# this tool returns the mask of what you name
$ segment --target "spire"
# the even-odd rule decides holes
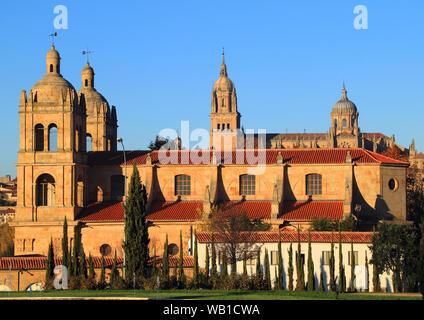
[[[341,100],[348,100],[347,95],[347,90],[345,88],[345,84],[343,80],[342,96]]]
[[[222,62],[220,72],[220,76],[225,77],[227,77],[227,71],[225,61],[224,51],[224,47],[223,46],[222,57]]]

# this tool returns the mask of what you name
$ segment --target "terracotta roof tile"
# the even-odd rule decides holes
[[[372,232],[341,232],[341,241],[344,243],[349,243],[353,240],[354,243],[371,243],[373,234]],[[251,233],[250,240],[257,243],[273,243],[279,241],[279,232],[264,231],[260,232]],[[330,243],[333,235],[333,240],[335,243],[339,241],[339,232],[333,232],[311,231],[311,242],[320,243]],[[309,233],[302,230],[299,234],[295,231],[286,231],[281,233],[281,242],[298,242],[299,238],[301,242],[308,242]],[[197,232],[197,239],[199,243],[210,243],[212,232]],[[215,233],[214,236],[214,241],[219,242],[224,242],[226,236]]]
[[[192,256],[183,256],[183,267],[193,267],[194,265],[194,257]],[[179,265],[179,256],[173,256],[169,257],[169,264],[170,268],[175,266],[175,264]],[[157,255],[156,260],[156,266],[162,266],[162,257],[158,257]],[[152,257],[149,261],[149,264],[153,264],[153,259]]]
[[[107,201],[99,203],[98,202],[90,204],[82,210],[77,220],[84,221],[123,221],[124,213],[123,202],[111,201]]]
[[[200,218],[199,210],[203,210],[203,203],[199,201],[179,201],[175,202],[154,202],[151,207],[150,213],[147,217],[148,220],[195,220]]]
[[[31,270],[42,270],[46,268],[46,264],[47,258],[43,256],[39,256],[35,257],[0,257],[0,270],[9,270],[7,269],[15,270],[22,269],[20,268]],[[94,266],[96,268],[101,268],[101,257],[92,257]],[[112,265],[114,258],[110,257],[105,257],[105,266],[108,267]],[[123,261],[123,257],[117,257],[117,265],[121,266]],[[60,265],[62,258],[55,258],[55,265]],[[85,262],[88,268],[88,256]]]
[[[283,208],[283,214],[278,218],[282,219],[294,221],[299,220],[311,220],[314,218],[318,218],[339,219],[343,219],[343,201],[285,201]]]
[[[408,163],[382,156],[362,148],[336,148],[332,149],[272,149],[260,150],[265,159],[259,159],[260,163],[271,164],[276,164],[278,153],[281,152],[284,162],[290,164],[338,164],[345,163],[347,152],[350,151],[353,160],[357,163],[377,163],[400,164],[408,165]],[[207,154],[205,160],[208,165],[212,156],[213,151],[207,150],[202,150],[198,151],[192,150],[176,150],[164,152],[158,151],[126,151],[127,165],[133,164],[142,165],[146,164],[147,155],[150,153],[152,164],[160,163],[165,164],[199,164],[194,161],[189,152],[196,152],[200,155]],[[238,150],[226,153],[221,152],[220,158],[222,163],[227,164],[257,164],[258,150]],[[123,156],[122,152],[89,152],[89,163],[92,165],[101,165],[110,166],[123,165]],[[168,162],[159,161],[165,155],[170,159]]]
[[[271,201],[226,201],[225,202],[221,202],[218,206],[220,210],[222,210],[224,214],[229,214],[233,211],[236,214],[241,214],[244,210],[249,219],[270,219],[271,213]]]

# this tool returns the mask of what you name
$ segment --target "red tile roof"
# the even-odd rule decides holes
[[[9,270],[7,269],[15,270],[22,269],[20,268],[31,270],[42,270],[46,268],[47,257],[42,256],[22,257],[19,256],[15,257],[0,257],[0,270]],[[101,257],[92,257],[94,266],[96,268],[101,268]],[[106,267],[112,266],[114,258],[110,257],[104,257]],[[123,261],[123,257],[117,257],[117,264],[118,266],[122,265]],[[62,260],[61,258],[55,258],[55,265],[60,265]],[[88,256],[85,262],[88,268]]]
[[[357,163],[382,163],[391,164],[408,165],[408,163],[382,156],[378,154],[362,148],[336,148],[332,149],[272,149],[260,150],[261,155],[263,151],[263,159],[258,158],[258,150],[239,150],[226,153],[221,152],[221,162],[225,164],[255,164],[259,163],[270,164],[275,164],[279,153],[281,152],[284,163],[293,164],[340,164],[345,163],[347,152],[350,151],[353,161]],[[164,152],[160,151],[126,151],[127,165],[137,164],[142,165],[146,164],[146,159],[149,153],[153,164],[159,163],[160,158],[166,155],[175,160],[169,164],[197,164],[189,152],[197,152],[201,155],[207,152],[206,163],[209,165],[213,150],[202,150],[198,151],[192,150],[176,150]],[[89,152],[89,164],[94,165],[115,166],[124,164],[122,152]],[[161,164],[167,164],[162,161]]]
[[[78,218],[78,220],[83,221],[123,221],[124,213],[123,202],[117,202],[108,201],[99,203],[97,202],[88,205],[87,207],[83,209]]]
[[[342,219],[343,215],[343,201],[284,201],[283,214],[278,218],[293,221],[305,221],[317,218]],[[155,221],[176,221],[195,220],[199,219],[203,208],[203,203],[200,201],[167,201],[163,202],[153,202],[146,220]],[[78,220],[87,222],[88,221],[122,222],[124,218],[123,202],[103,202],[88,205],[79,215]],[[224,214],[229,214],[233,211],[237,214],[241,214],[245,211],[249,219],[270,219],[271,215],[271,201],[225,201],[218,204],[218,208],[224,212]]]
[[[43,270],[46,268],[46,264],[47,258],[43,256],[22,257],[16,256],[18,257],[0,257],[0,270],[9,270],[9,266],[11,270],[18,270],[22,268],[29,270]],[[183,267],[193,267],[194,263],[194,258],[191,256],[183,256]],[[101,257],[92,257],[94,266],[96,268],[101,268]],[[179,257],[169,257],[169,263],[170,267],[175,266],[175,263],[179,264]],[[105,257],[105,267],[111,267],[113,263],[114,258],[110,257]],[[117,257],[117,267],[121,267],[123,262],[123,257]],[[162,258],[157,256],[156,261],[156,265],[161,266],[162,262]],[[61,265],[61,258],[55,258],[55,265]],[[153,258],[149,259],[149,263],[153,263]],[[86,262],[87,267],[89,267],[87,257]]]
[[[354,243],[371,243],[373,234],[372,232],[341,232],[341,241],[344,243],[349,243],[353,240]],[[279,232],[264,231],[260,232],[251,233],[250,241],[258,243],[273,243],[279,241]],[[333,235],[333,242],[339,242],[339,233],[335,232],[311,231],[311,242],[320,243],[330,243]],[[298,242],[299,238],[301,242],[308,242],[309,233],[304,231],[299,232],[299,233],[291,231],[281,232],[281,242]],[[212,232],[197,232],[197,239],[199,243],[210,243]],[[214,233],[214,241],[219,242],[225,242],[225,235]]]
[[[154,202],[151,207],[150,212],[146,219],[154,221],[157,220],[195,220],[200,218],[200,214],[203,209],[203,203],[200,201],[178,201],[174,202]]]
[[[271,213],[271,201],[227,201],[221,202],[218,206],[220,210],[222,210],[224,215],[233,212],[236,214],[240,214],[244,211],[249,219],[270,219]]]
[[[294,221],[312,220],[314,218],[318,218],[339,219],[343,219],[343,201],[285,201],[283,207],[283,214],[278,218],[282,219]]]

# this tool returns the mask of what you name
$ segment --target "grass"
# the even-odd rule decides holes
[[[352,294],[346,293],[337,295],[331,292],[307,292],[271,291],[252,291],[232,290],[228,291],[214,290],[162,290],[158,291],[132,290],[73,290],[57,291],[51,290],[40,292],[32,292],[30,297],[134,297],[156,299],[173,299],[228,300],[337,300],[422,300],[421,295],[383,294],[374,294],[358,293]],[[29,292],[24,292],[0,292],[0,298],[29,297]]]

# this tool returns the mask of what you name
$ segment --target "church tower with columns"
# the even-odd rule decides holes
[[[240,120],[241,116],[238,111],[236,90],[234,85],[228,76],[223,51],[222,56],[222,62],[220,70],[220,75],[213,87],[211,99],[211,112],[210,116],[211,120],[210,143],[210,148],[217,150],[233,150],[237,148],[237,137],[240,132]]]

